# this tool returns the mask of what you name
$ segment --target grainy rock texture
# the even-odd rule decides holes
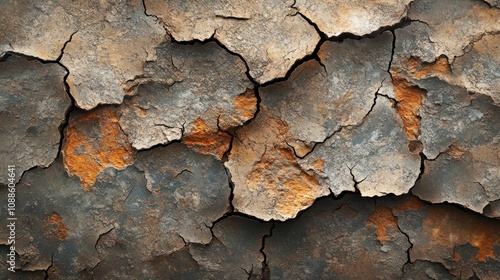
[[[240,54],[247,63],[250,75],[259,83],[264,83],[275,79],[284,77],[294,63],[305,56],[312,53],[319,41],[320,37],[313,27],[292,8],[293,1],[286,0],[268,1],[264,0],[250,1],[214,1],[208,0],[187,2],[179,0],[145,0],[145,4],[147,13],[157,16],[163,23],[165,27],[177,41],[207,40],[212,37],[220,42],[230,51]]]
[[[15,182],[19,180],[24,171],[36,166],[42,166],[47,167],[57,156],[61,137],[59,131],[65,120],[65,115],[71,104],[70,98],[65,91],[63,80],[66,71],[56,63],[42,64],[40,61],[12,55],[0,60],[0,156],[3,165],[0,177],[0,183],[5,185],[9,182],[7,174],[7,165],[16,165]]]
[[[495,0],[412,0],[341,1],[265,0],[244,1],[212,0],[186,1],[175,0],[49,1],[9,0],[0,2],[0,163],[1,226],[0,231],[0,279],[237,279],[500,279],[500,3]]]

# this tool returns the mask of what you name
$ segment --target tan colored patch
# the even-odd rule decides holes
[[[275,211],[281,215],[286,216],[295,216],[297,212],[310,206],[320,194],[320,184],[314,175],[310,175],[301,169],[297,162],[292,150],[288,146],[278,145],[267,151],[258,163],[254,167],[248,178],[247,183],[250,188],[266,191],[267,195],[275,200]]]
[[[65,138],[62,151],[63,153],[64,164],[69,174],[78,176],[85,191],[90,191],[96,180],[99,173],[107,167],[113,167],[121,170],[132,163],[135,153],[125,134],[121,130],[116,113],[112,108],[104,108],[98,110],[90,111],[84,114],[80,117],[72,121],[65,133]],[[87,135],[88,131],[94,127],[99,127],[98,135]]]
[[[426,95],[426,91],[411,83],[405,79],[400,77],[396,73],[392,73],[393,78],[392,83],[397,101],[396,108],[397,113],[399,114],[402,120],[405,132],[409,140],[418,140],[420,133],[420,120],[419,111],[422,105],[422,103]]]
[[[460,159],[461,157],[464,153],[464,151],[460,149],[457,145],[453,144],[451,145],[450,145],[446,151],[446,153],[456,159]]]
[[[44,227],[46,227],[52,224],[57,226],[58,229],[54,232],[50,233],[49,236],[51,238],[57,238],[62,241],[66,239],[67,237],[67,233],[68,229],[62,222],[62,218],[57,212],[53,212],[52,214],[46,222],[45,220]]]
[[[313,165],[316,170],[323,171],[325,166],[325,164],[323,160],[318,158],[314,161]]]
[[[376,232],[377,238],[383,245],[387,242],[390,241],[391,237],[389,233],[391,231],[398,231],[397,220],[390,209],[383,206],[377,206],[374,212],[370,216],[368,220],[368,224],[376,228]]]
[[[475,257],[478,261],[485,262],[487,257],[496,258],[494,247],[500,243],[500,225],[493,223],[488,219],[467,213],[460,213],[460,216],[457,216],[457,210],[444,206],[437,206],[430,209],[428,216],[424,221],[424,234],[428,235],[430,240],[431,246],[442,246],[448,248],[453,248],[456,246],[468,243],[477,248],[479,248]]]
[[[229,148],[231,140],[231,136],[227,133],[222,131],[212,132],[210,130],[203,119],[199,118],[192,124],[190,133],[184,137],[183,136],[182,142],[188,146],[201,153],[206,154],[211,154],[217,156],[220,160],[224,154]]]
[[[246,120],[251,119],[253,118],[255,113],[257,109],[257,99],[256,97],[253,89],[247,89],[244,93],[235,98],[234,104],[236,112]]]

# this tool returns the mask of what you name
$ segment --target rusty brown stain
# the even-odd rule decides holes
[[[217,156],[220,160],[224,154],[229,148],[231,141],[231,137],[228,133],[221,131],[213,132],[207,127],[206,123],[203,119],[199,118],[192,124],[191,130],[182,140],[183,143],[197,151],[204,154],[211,154]]]
[[[418,140],[420,133],[420,119],[419,112],[427,92],[426,91],[411,83],[407,80],[401,77],[396,73],[392,73],[393,78],[392,83],[397,101],[395,108],[402,120],[405,133],[409,140]]]
[[[45,227],[51,224],[53,224],[57,226],[58,230],[54,233],[49,234],[49,237],[53,238],[57,238],[62,241],[66,239],[67,238],[67,234],[68,228],[64,225],[62,221],[62,217],[56,212],[53,212],[47,221],[45,221],[44,226]]]
[[[478,251],[475,257],[478,261],[485,262],[488,257],[496,258],[494,247],[500,243],[500,226],[496,223],[492,223],[489,219],[468,213],[463,213],[449,207],[440,205],[430,208],[429,213],[423,224],[424,234],[428,235],[431,245],[436,245],[448,248],[453,248],[456,246],[468,243],[477,248]]]
[[[252,119],[257,109],[257,99],[256,97],[253,89],[247,89],[244,93],[235,98],[234,103],[234,107],[237,113],[238,114],[243,117],[244,120]]]
[[[71,122],[65,134],[65,141],[63,145],[63,154],[64,164],[69,173],[78,176],[85,191],[90,191],[99,173],[107,167],[113,167],[120,169],[132,164],[135,153],[125,134],[122,131],[118,123],[119,119],[115,111],[111,108],[104,108],[99,110],[89,111]],[[100,134],[95,138],[85,133],[84,127],[95,127],[100,127]]]
[[[382,206],[377,206],[374,211],[370,216],[368,220],[368,224],[376,228],[376,232],[377,238],[382,244],[384,244],[389,241],[391,237],[389,233],[391,231],[397,231],[398,229],[397,223],[397,219],[389,208]]]
[[[456,145],[457,144],[453,144],[448,147],[448,148],[445,152],[449,155],[456,159],[460,159],[461,157],[464,153],[465,152]]]
[[[446,78],[451,77],[451,69],[450,65],[446,56],[442,55],[436,59],[436,61],[429,63],[422,62],[419,58],[411,57],[408,61],[408,68],[414,78],[419,79],[435,76],[442,78]]]
[[[409,199],[404,202],[397,205],[393,208],[396,211],[412,211],[419,210],[425,205],[427,205],[425,203],[415,196],[411,196]]]

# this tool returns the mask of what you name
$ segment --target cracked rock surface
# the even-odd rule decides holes
[[[65,120],[65,115],[71,104],[71,100],[66,93],[63,78],[66,73],[64,69],[55,63],[44,64],[39,61],[16,55],[10,55],[0,61],[0,155],[6,172],[7,165],[16,165],[15,182],[19,180],[24,171],[36,166],[42,166],[47,167],[57,156],[61,137],[59,131]],[[7,173],[3,172],[0,176],[0,183],[7,185],[8,179]]]
[[[0,158],[0,197],[4,198],[0,212],[4,224],[0,228],[0,279],[384,279],[500,279],[500,4],[495,0],[382,0],[370,1],[264,0],[246,1],[210,0],[188,1],[171,0],[51,1],[5,0],[0,3]]]
[[[212,1],[208,0],[187,2],[180,0],[173,0],[155,1],[145,0],[146,9],[147,13],[158,17],[175,40],[179,41],[206,40],[212,37],[223,44],[231,51],[240,54],[245,60],[249,68],[249,74],[259,83],[264,83],[284,76],[296,61],[313,52],[320,38],[319,34],[315,30],[305,19],[297,15],[292,7],[293,1],[286,0],[268,1],[264,0],[250,1]]]

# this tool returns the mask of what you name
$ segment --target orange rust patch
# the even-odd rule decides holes
[[[203,119],[199,118],[192,124],[191,130],[188,135],[183,138],[182,141],[184,143],[188,146],[201,153],[206,154],[211,154],[217,156],[220,160],[224,154],[229,148],[231,140],[231,136],[227,133],[222,131],[212,132],[210,130]]]
[[[392,83],[397,101],[396,110],[402,120],[405,132],[409,140],[418,140],[420,133],[420,120],[419,111],[422,105],[423,100],[426,95],[426,91],[411,83],[405,79],[400,77],[396,74],[392,72],[393,76]]]
[[[464,151],[460,149],[457,145],[453,144],[451,145],[450,145],[446,151],[446,153],[456,159],[460,159],[461,157],[464,153]]]
[[[424,234],[429,235],[430,246],[442,246],[446,248],[453,248],[456,246],[468,243],[479,249],[475,257],[478,261],[485,262],[487,257],[496,258],[494,247],[500,243],[500,226],[496,223],[492,223],[489,219],[468,213],[460,212],[450,207],[442,206],[436,206],[431,208],[427,217],[424,221]]]
[[[65,141],[63,145],[63,154],[64,164],[70,175],[78,175],[85,191],[90,191],[99,173],[107,167],[113,167],[118,169],[122,169],[132,163],[135,154],[131,145],[128,141],[126,136],[122,131],[118,122],[119,119],[115,111],[111,108],[104,108],[87,112],[71,122],[65,133]]]
[[[412,57],[408,60],[409,69],[412,74],[414,78],[419,79],[425,78],[433,76],[436,76],[444,78],[451,76],[451,68],[449,64],[447,56],[440,56],[437,60],[431,63],[423,63],[420,59]]]
[[[314,161],[313,165],[316,170],[323,171],[325,166],[325,164],[323,160],[318,158]]]
[[[247,183],[250,189],[259,189],[266,192],[269,197],[275,200],[275,208],[276,212],[284,216],[295,216],[297,212],[310,206],[321,193],[320,185],[315,175],[311,175],[302,170],[298,164],[292,150],[287,146],[281,144],[268,149],[259,162],[254,167],[248,178]]]
[[[388,231],[397,231],[398,229],[397,223],[397,219],[389,208],[382,206],[377,206],[374,212],[370,216],[368,220],[368,224],[375,227],[376,229],[377,240],[384,244],[390,240],[391,238]]]
[[[254,117],[255,112],[257,108],[257,99],[256,97],[253,89],[247,89],[244,93],[235,98],[234,104],[236,112],[246,120],[248,120]]]
[[[416,197],[415,196],[411,196],[408,200],[394,207],[393,209],[397,211],[412,211],[421,209],[425,204],[425,203]]]
[[[49,234],[50,239],[51,238],[57,238],[62,241],[66,239],[67,237],[67,233],[68,229],[62,222],[62,218],[57,212],[53,212],[49,219],[44,223],[44,227],[46,227],[52,224],[57,226],[58,230],[54,232]]]

